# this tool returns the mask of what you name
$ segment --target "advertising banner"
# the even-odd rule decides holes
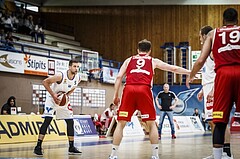
[[[41,116],[35,115],[34,116],[30,115],[3,115],[1,116],[0,117],[0,144],[5,143],[11,143],[28,142],[32,142],[37,141],[39,132],[39,128],[40,128],[43,122],[43,118]],[[66,132],[66,128],[64,120],[56,120],[54,119],[49,126],[47,130],[46,135],[44,140],[66,140],[67,138]]]
[[[13,53],[5,51],[0,51],[0,71],[9,72],[18,73],[23,74],[24,72],[24,54],[17,53]]]
[[[173,116],[175,131],[177,133],[181,133],[186,132],[190,133],[195,132],[204,132],[204,129],[202,124],[199,118],[195,116]],[[162,127],[162,134],[171,134],[171,127],[168,119],[166,115]],[[159,124],[159,117],[161,116],[157,116],[156,122],[158,126]]]
[[[145,135],[143,131],[143,129],[139,121],[137,116],[132,116],[131,121],[126,123],[126,125],[123,130],[123,136],[143,136]],[[117,121],[117,116],[114,116],[111,122],[108,130],[106,134],[106,137],[112,135],[115,129]]]
[[[114,84],[119,70],[115,68],[108,67],[104,67],[103,65],[102,69],[103,75],[103,82],[106,83]]]
[[[33,75],[46,76],[48,75],[48,58],[37,56],[25,54],[24,59],[25,63],[24,68],[24,74],[29,74]]]
[[[48,62],[48,75],[52,76],[53,75],[54,75],[58,72],[62,72],[68,70],[69,66],[69,61],[65,60],[53,59],[49,59]]]
[[[97,135],[97,133],[94,125],[90,115],[74,115],[74,124],[75,136],[92,135]]]

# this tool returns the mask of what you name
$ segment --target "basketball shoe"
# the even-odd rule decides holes
[[[223,152],[222,157],[222,159],[233,159],[233,155],[232,154],[230,158],[227,154],[228,153]]]
[[[201,159],[214,159],[213,153],[212,155],[208,156],[204,158]]]
[[[223,152],[222,155],[222,159],[233,159],[233,155],[230,157],[228,156],[226,152]],[[209,156],[202,159],[214,159],[214,158],[213,154]]]
[[[69,155],[78,155],[82,154],[81,150],[80,152],[76,147],[69,147]]]
[[[118,157],[116,156],[112,156],[110,155],[108,159],[118,159]]]
[[[157,156],[151,156],[151,159],[161,159]]]
[[[43,155],[43,151],[41,147],[40,146],[36,146],[34,149],[34,154],[39,155],[37,156],[42,156]]]

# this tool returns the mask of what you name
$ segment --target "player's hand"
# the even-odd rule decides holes
[[[117,106],[119,106],[120,102],[120,98],[118,97],[114,97],[113,99],[113,103]]]
[[[60,95],[57,94],[55,94],[52,96],[54,101],[58,106],[60,103],[60,99],[57,97]]]
[[[190,83],[192,83],[194,79],[194,78],[198,78],[196,77],[190,77],[190,76],[189,74],[186,78],[186,85],[189,90],[190,88]]]
[[[203,99],[203,90],[201,88],[201,90],[197,95],[197,97],[198,101],[202,101]]]

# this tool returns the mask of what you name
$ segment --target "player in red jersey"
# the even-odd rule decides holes
[[[213,134],[213,147],[214,159],[221,159],[223,150],[225,130],[229,120],[230,112],[235,101],[236,105],[235,119],[239,120],[240,116],[240,85],[239,81],[240,75],[240,26],[237,26],[238,20],[238,15],[237,11],[233,8],[227,8],[223,14],[223,18],[224,26],[216,29],[210,32],[203,46],[201,55],[194,65],[193,69],[187,82],[191,82],[194,78],[195,74],[199,71],[205,62],[211,51],[213,52],[213,57],[214,57],[216,77],[215,80],[213,112],[213,121],[215,124],[215,128]]]
[[[124,75],[126,75],[126,81],[125,86],[123,90],[121,103],[119,108],[117,117],[118,121],[117,126],[114,133],[113,138],[112,152],[109,159],[117,159],[117,154],[118,148],[122,139],[123,133],[123,129],[125,126],[127,121],[130,121],[133,114],[135,110],[141,111],[141,115],[142,119],[148,126],[150,131],[149,133],[150,141],[152,145],[152,159],[159,159],[158,154],[158,134],[157,127],[155,123],[156,115],[156,111],[154,105],[152,90],[151,91],[153,81],[154,69],[157,68],[163,70],[169,71],[180,74],[188,74],[191,72],[185,69],[178,66],[170,65],[158,59],[150,57],[151,49],[151,42],[144,39],[138,43],[138,54],[134,56],[130,57],[126,59],[121,67],[115,82],[115,89],[114,96],[113,100],[114,104],[118,105],[120,100],[119,95],[119,91]]]

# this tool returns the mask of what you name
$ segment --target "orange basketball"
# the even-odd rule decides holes
[[[58,96],[58,97],[60,100],[59,106],[65,106],[67,104],[68,100],[68,98],[66,94],[64,93],[60,93]]]

